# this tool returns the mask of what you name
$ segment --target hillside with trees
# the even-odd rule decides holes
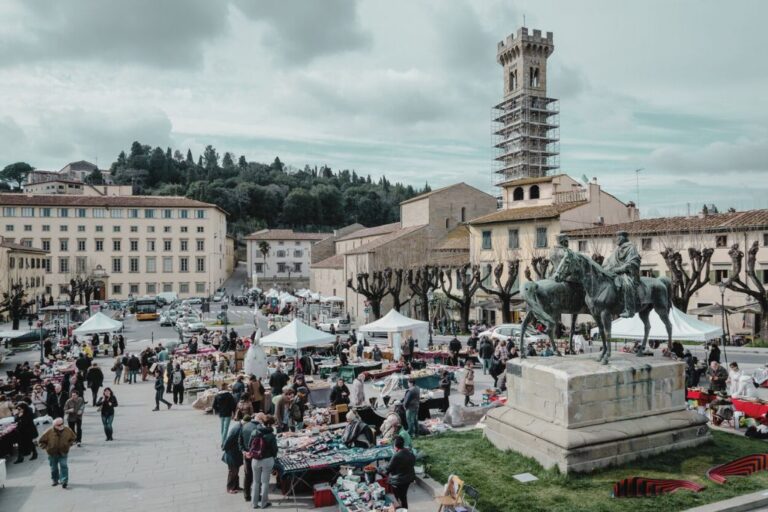
[[[357,222],[367,226],[372,226],[399,221],[399,202],[430,190],[428,183],[421,191],[400,183],[393,184],[383,177],[376,181],[359,175],[353,170],[333,170],[326,166],[297,169],[287,166],[277,158],[270,164],[250,162],[243,156],[236,157],[227,151],[221,156],[210,144],[196,160],[190,149],[184,154],[178,150],[155,148],[134,141],[127,155],[123,150],[111,166],[112,178],[117,184],[132,184],[136,194],[157,195],[180,195],[218,205],[230,214],[229,223],[231,233],[239,235],[249,233],[261,228],[290,228],[309,231],[328,230]],[[98,183],[104,178],[100,174],[87,177],[89,182]]]

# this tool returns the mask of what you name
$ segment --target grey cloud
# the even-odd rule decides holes
[[[650,156],[650,162],[656,167],[682,173],[716,173],[739,172],[766,172],[768,164],[768,139],[760,140],[717,141],[702,147],[680,146],[666,146],[653,151]]]
[[[150,66],[176,68],[199,65],[202,61],[203,43],[224,33],[228,27],[226,3],[206,0],[161,1],[153,0],[70,0],[66,2],[47,2],[31,0],[22,4],[16,11],[20,19],[6,19],[3,23],[24,26],[25,32],[7,32],[5,36],[0,36],[0,65],[14,65],[30,61],[93,60],[111,63],[136,63]]]
[[[299,1],[289,0],[256,2],[249,0],[235,0],[235,4],[241,12],[253,20],[265,22],[267,30],[263,40],[265,45],[285,58],[287,64],[303,64],[326,55],[369,48],[372,41],[370,34],[365,31],[359,23],[356,2],[348,0]]]

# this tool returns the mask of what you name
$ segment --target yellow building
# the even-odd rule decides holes
[[[27,300],[35,300],[43,297],[46,291],[46,262],[48,254],[44,250],[13,242],[0,236],[0,297],[9,291],[12,284],[20,283],[25,286]]]

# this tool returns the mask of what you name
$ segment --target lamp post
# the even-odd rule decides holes
[[[721,295],[721,328],[723,333],[722,337],[723,341],[723,353],[725,362],[727,365],[726,340],[726,332],[725,328],[726,312],[724,302],[724,296],[726,288],[726,281],[722,280],[718,285]]]

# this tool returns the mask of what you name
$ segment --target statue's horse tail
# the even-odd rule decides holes
[[[537,317],[539,321],[552,324],[555,322],[545,308],[540,300],[538,292],[539,287],[536,282],[528,281],[523,286],[522,295],[528,306],[528,311],[532,312]]]

